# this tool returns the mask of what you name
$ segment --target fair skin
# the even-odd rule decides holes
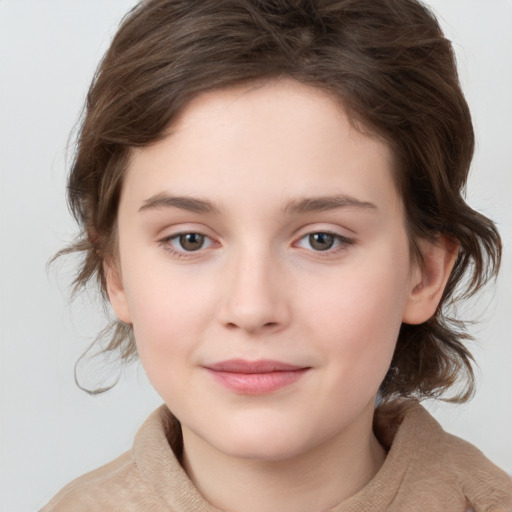
[[[410,255],[401,202],[392,180],[393,160],[387,145],[356,130],[341,107],[325,92],[285,79],[206,93],[190,102],[161,142],[133,151],[122,192],[118,216],[119,258],[106,266],[109,297],[119,319],[133,325],[138,352],[150,381],[182,424],[184,443],[183,466],[203,495],[222,511],[307,512],[328,509],[358,492],[376,473],[386,457],[371,428],[377,390],[387,372],[402,322],[421,323],[434,313],[454,260],[445,242],[423,244],[425,263],[420,269]]]

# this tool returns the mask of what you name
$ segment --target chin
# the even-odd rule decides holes
[[[308,436],[306,431],[300,433],[293,428],[294,423],[289,421],[284,425],[261,421],[250,425],[239,426],[235,425],[227,426],[216,433],[210,432],[208,436],[204,438],[211,446],[229,456],[244,459],[266,461],[283,461],[297,456],[311,449],[315,442]]]
[[[228,446],[218,446],[225,454],[235,458],[266,462],[275,462],[284,461],[304,453],[306,447],[301,443],[294,443],[289,439],[282,439],[278,438],[270,439],[260,437],[256,439],[248,439],[245,437],[236,442],[232,439]]]

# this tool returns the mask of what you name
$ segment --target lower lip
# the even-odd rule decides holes
[[[261,373],[240,373],[209,370],[214,379],[229,389],[242,394],[259,395],[271,393],[286,387],[298,381],[308,370],[307,367],[302,369],[287,371],[280,371]]]

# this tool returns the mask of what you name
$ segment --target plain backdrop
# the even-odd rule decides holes
[[[102,396],[89,396],[74,385],[73,364],[103,324],[103,309],[93,297],[83,297],[69,306],[69,286],[73,271],[72,258],[46,269],[47,260],[73,237],[75,228],[65,204],[65,175],[71,155],[66,153],[69,132],[76,123],[92,74],[122,15],[136,2],[127,0],[0,0],[0,436],[0,512],[27,512],[37,510],[69,480],[108,461],[129,448],[139,424],[162,401],[150,387],[138,364],[125,371],[117,387]],[[446,429],[476,444],[486,455],[506,470],[512,472],[512,347],[509,321],[512,314],[512,253],[512,2],[508,0],[430,0],[449,38],[454,42],[464,89],[473,112],[478,144],[467,195],[471,205],[497,221],[505,243],[503,269],[498,285],[467,311],[482,322],[471,330],[478,337],[473,349],[479,365],[478,376],[479,390],[473,401],[465,406],[429,405]]]

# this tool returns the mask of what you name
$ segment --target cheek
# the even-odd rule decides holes
[[[198,312],[198,307],[204,307],[204,302],[185,287],[166,285],[167,283],[146,281],[137,288],[139,292],[132,302],[133,310],[133,327],[138,355],[143,368],[153,387],[167,404],[180,404],[179,396],[183,394],[182,383],[189,380],[195,352],[203,337],[201,325],[202,315]]]
[[[168,268],[160,270],[154,268],[145,275],[133,273],[127,281],[131,284],[126,292],[129,306],[132,313],[133,328],[139,355],[146,370],[150,374],[151,368],[163,366],[166,361],[176,361],[185,354],[192,351],[195,345],[200,343],[205,321],[212,316],[208,291],[203,287],[191,286],[191,281],[182,277],[177,273],[170,273]]]
[[[352,267],[349,272],[341,272],[337,278],[331,280],[323,290],[309,290],[302,314],[308,313],[311,321],[308,326],[310,338],[314,339],[320,333],[325,359],[335,360],[342,378],[350,378],[355,385],[370,382],[378,385],[388,370],[401,326],[408,281],[406,271],[393,270],[401,268],[389,263],[367,265],[362,263],[359,267]]]

